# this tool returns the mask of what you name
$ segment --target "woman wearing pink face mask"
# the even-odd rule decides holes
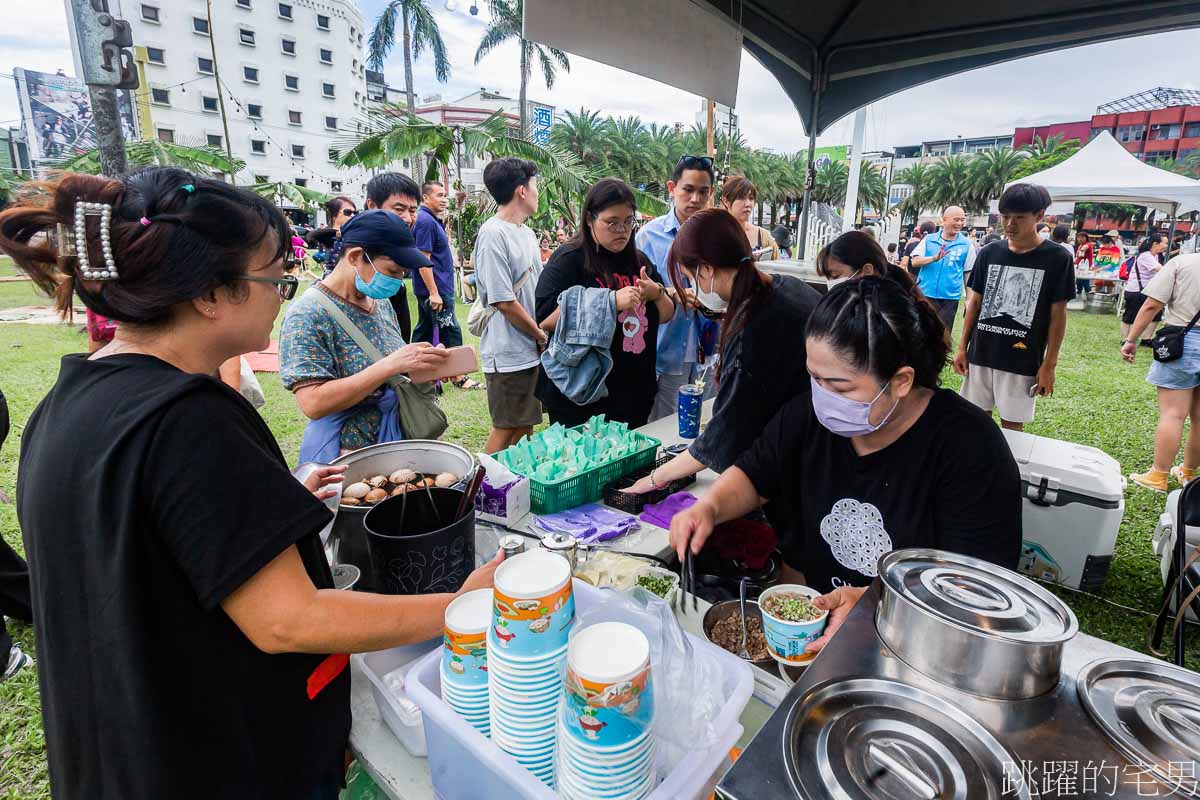
[[[894,548],[931,547],[970,555],[1015,569],[1021,546],[1020,474],[1003,435],[989,416],[950,390],[939,388],[940,374],[949,361],[946,332],[932,305],[890,280],[869,276],[833,287],[807,321],[805,353],[813,391],[785,404],[756,441],[695,506],[673,518],[670,543],[681,557],[686,546],[698,554],[716,524],[743,516],[765,501],[772,520],[788,520],[786,529],[778,530],[785,562],[783,581],[806,584],[826,593],[815,602],[831,612],[826,634],[807,648],[819,651],[876,575],[877,559]]]

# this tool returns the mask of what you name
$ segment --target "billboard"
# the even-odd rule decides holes
[[[819,169],[824,163],[843,161],[848,161],[848,146],[844,145],[837,146],[827,146],[814,148],[814,167]],[[801,156],[806,155],[807,149],[800,151]]]
[[[554,108],[529,102],[531,136],[531,140],[535,143],[543,146],[548,144],[554,116]]]
[[[40,162],[73,155],[96,147],[94,124],[87,87],[81,80],[60,73],[52,74],[17,68],[13,71],[22,112],[23,125],[32,163],[36,166]],[[137,138],[131,99],[129,91],[118,91],[118,105],[125,141],[131,141]]]

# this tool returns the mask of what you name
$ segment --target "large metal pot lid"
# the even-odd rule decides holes
[[[987,800],[1030,798],[1029,790],[1020,777],[1019,761],[989,731],[951,704],[919,688],[898,681],[866,678],[830,681],[812,688],[789,712],[783,741],[784,759],[793,790],[805,799],[832,798],[839,800]]]
[[[1132,659],[1101,659],[1084,666],[1077,678],[1077,691],[1083,706],[1117,749],[1133,762],[1148,770],[1178,796],[1200,796],[1200,675],[1164,662]]]
[[[880,558],[878,573],[886,588],[946,622],[979,635],[1033,645],[1048,645],[1066,642],[1078,633],[1078,622],[1072,611],[1055,596],[1029,579],[1015,572],[980,559],[939,550],[914,548],[893,551]]]

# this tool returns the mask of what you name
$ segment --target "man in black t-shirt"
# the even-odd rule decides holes
[[[998,410],[1003,428],[1020,430],[1034,418],[1036,396],[1049,396],[1053,393],[1058,355],[1065,334],[1067,302],[1074,297],[1073,259],[1063,246],[1040,238],[1036,229],[1052,199],[1044,188],[1027,183],[1010,186],[1000,197],[999,210],[1008,239],[987,245],[978,255],[968,286],[968,301],[963,330],[954,362],[955,371],[966,377],[960,394],[986,411]]]

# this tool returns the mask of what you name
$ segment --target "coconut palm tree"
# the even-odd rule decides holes
[[[282,206],[286,200],[294,206],[307,212],[314,213],[330,199],[331,195],[306,187],[287,182],[277,182],[254,183],[245,188]]]
[[[523,0],[491,0],[491,21],[486,29],[475,54],[475,64],[478,65],[483,58],[510,40],[516,40],[520,47],[520,68],[521,72],[519,98],[520,127],[523,134],[528,133],[527,87],[534,59],[539,63],[547,90],[553,89],[558,67],[569,73],[570,63],[566,53],[556,48],[547,47],[523,38]]]
[[[125,142],[127,164],[130,170],[148,166],[173,166],[204,176],[209,176],[216,173],[235,174],[245,167],[245,162],[238,159],[230,159],[225,150],[207,145],[164,142],[156,138]],[[51,169],[97,175],[102,174],[98,147],[50,162]]]
[[[415,110],[416,104],[413,80],[413,61],[428,49],[433,57],[435,77],[444,84],[449,78],[451,68],[446,49],[437,21],[425,0],[391,0],[377,19],[368,39],[367,62],[372,69],[382,70],[387,57],[395,45],[396,21],[400,19],[407,109]]]
[[[551,129],[551,144],[562,149],[572,152],[583,163],[593,167],[599,167],[605,160],[606,138],[605,122],[598,111],[591,111],[581,108],[578,113],[566,111],[563,119],[557,122]]]
[[[1014,171],[1030,156],[1027,152],[1006,147],[983,151],[972,157],[971,166],[974,192],[986,202],[1000,195],[1008,183],[1013,180]]]
[[[1078,148],[1080,144],[1080,139],[1065,140],[1065,134],[1060,133],[1046,138],[1035,136],[1032,143],[1021,148],[1031,156],[1036,158],[1058,154],[1062,149],[1071,147]]]
[[[860,170],[858,199],[860,208],[869,207],[883,218],[888,215],[888,184],[880,169],[873,164],[863,163]]]

